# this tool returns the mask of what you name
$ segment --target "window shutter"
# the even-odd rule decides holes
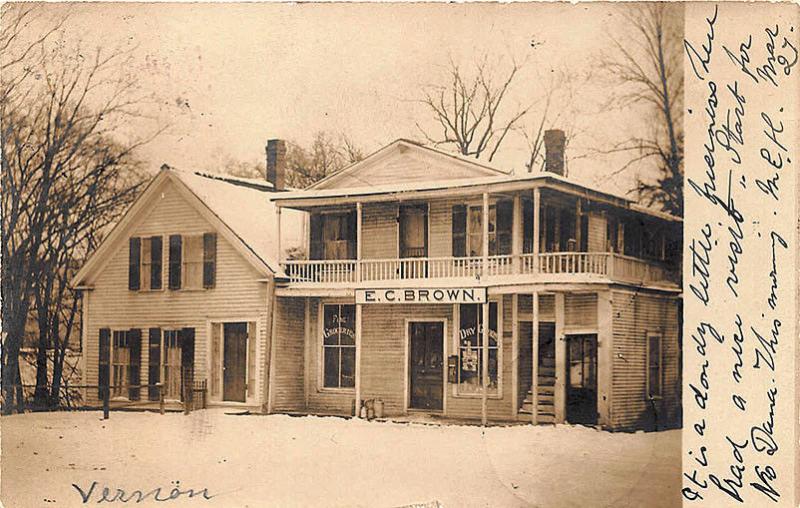
[[[324,255],[324,242],[323,238],[324,222],[324,216],[317,214],[312,214],[310,218],[310,259],[315,260],[323,259]]]
[[[533,249],[533,240],[534,236],[533,225],[533,203],[528,200],[522,200],[523,238],[523,253],[532,253]],[[541,226],[541,219],[540,221],[540,228]]]
[[[127,338],[130,351],[129,376],[129,385],[139,385],[141,380],[141,352],[142,334],[140,329],[129,329]],[[129,400],[139,400],[141,389],[133,387],[129,389]]]
[[[170,235],[169,240],[169,289],[180,289],[181,287],[182,239],[180,235]]]
[[[466,257],[466,224],[467,220],[466,205],[454,205],[452,208],[452,255],[455,257]]]
[[[101,400],[103,396],[103,387],[108,387],[110,380],[110,329],[106,328],[102,328],[99,332],[98,363],[98,396]]]
[[[193,373],[195,332],[194,328],[183,328],[180,332],[179,337],[181,352],[181,379],[182,387],[181,392],[183,401],[183,395],[188,390],[193,389]]]
[[[158,236],[153,236],[151,239],[151,272],[150,289],[162,289],[162,264],[163,254],[162,237]]]
[[[497,255],[506,255],[511,254],[512,243],[513,215],[513,200],[499,200],[496,205],[497,231]]]
[[[140,279],[141,245],[141,239],[137,237],[133,237],[129,239],[129,290],[135,291],[140,289]]]
[[[148,385],[154,385],[160,382],[161,331],[160,328],[150,328],[148,334],[149,338],[148,342],[149,346],[148,365]],[[155,401],[159,400],[159,389],[155,386],[148,386],[148,400]]]
[[[217,239],[216,233],[205,233],[203,237],[203,284],[204,288],[211,288],[215,287],[216,261]]]

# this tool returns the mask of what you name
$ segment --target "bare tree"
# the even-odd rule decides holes
[[[8,49],[3,53],[2,96],[0,100],[0,119],[2,123],[2,267],[3,331],[2,354],[3,412],[23,404],[20,388],[19,354],[32,304],[40,330],[37,357],[37,397],[42,403],[47,397],[47,346],[54,345],[64,348],[61,319],[74,320],[77,312],[77,298],[67,284],[72,271],[97,243],[106,226],[117,217],[133,197],[141,180],[136,173],[135,149],[153,137],[126,143],[118,142],[116,133],[122,122],[135,116],[144,98],[136,95],[136,79],[126,70],[128,54],[123,52],[89,52],[61,47],[45,51],[43,38],[21,33],[30,25],[24,23],[4,25],[4,29],[17,26],[18,33],[3,32],[0,42]],[[3,18],[19,19],[32,14],[18,5],[5,8]],[[23,40],[40,41],[33,47],[24,42],[18,48],[15,43]]]
[[[629,160],[619,171],[623,171],[640,161],[653,160],[659,174],[655,180],[640,177],[636,189],[648,205],[658,205],[665,211],[678,215],[683,215],[683,74],[682,51],[683,29],[683,5],[670,3],[645,3],[631,7],[625,13],[630,28],[624,39],[613,38],[614,54],[604,56],[601,62],[603,68],[618,86],[614,99],[617,106],[645,105],[652,115],[651,130],[640,135],[633,135],[609,149],[606,153],[624,152],[633,154]]]
[[[286,184],[291,187],[298,188],[305,188],[319,180],[363,159],[364,151],[344,134],[335,135],[325,131],[318,131],[314,135],[311,145],[307,149],[295,142],[287,142],[286,167]],[[262,178],[265,174],[264,163],[254,164],[231,160],[225,163],[223,171],[231,175],[248,178]]]
[[[418,128],[428,142],[434,146],[449,146],[454,148],[462,155],[491,161],[507,136],[528,111],[528,108],[519,108],[512,113],[506,113],[507,94],[520,68],[515,61],[503,79],[496,81],[485,58],[476,64],[473,76],[464,72],[460,66],[451,60],[448,72],[448,83],[440,85],[432,85],[424,88],[424,96],[420,102],[425,105],[438,125],[438,134],[432,134],[417,124]]]

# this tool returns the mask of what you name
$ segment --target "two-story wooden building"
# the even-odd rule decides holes
[[[308,213],[309,227],[305,242],[306,259],[284,260],[276,277],[275,327],[271,329],[267,410],[271,412],[349,414],[365,400],[380,399],[388,416],[422,411],[453,418],[492,421],[568,422],[597,424],[610,429],[652,428],[680,424],[680,285],[681,219],[638,206],[630,200],[580,185],[564,177],[564,135],[559,131],[548,131],[546,172],[513,175],[403,140],[396,141],[358,163],[302,191],[270,194],[280,216],[291,210]]]
[[[145,404],[159,399],[157,383],[163,384],[167,401],[180,401],[185,383],[207,380],[209,403],[262,410],[266,399],[267,362],[276,272],[280,274],[275,207],[267,197],[283,186],[282,169],[276,167],[285,152],[285,144],[273,139],[267,146],[268,180],[255,180],[184,171],[163,167],[73,279],[73,285],[81,290],[83,302],[82,331],[84,384],[110,387],[113,402]],[[284,218],[284,246],[299,245],[304,235],[305,217],[299,212]],[[99,389],[86,392],[87,404],[98,404]],[[146,389],[128,388],[148,384]]]

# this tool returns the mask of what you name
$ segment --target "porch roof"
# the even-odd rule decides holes
[[[356,203],[417,200],[481,194],[482,192],[499,193],[526,190],[536,188],[548,188],[606,203],[616,207],[628,209],[634,212],[673,222],[680,222],[682,218],[642,206],[627,198],[606,192],[586,187],[557,174],[540,172],[517,175],[507,175],[455,180],[444,180],[330,189],[314,189],[277,193],[268,197],[279,207],[305,210],[323,206],[351,205]]]

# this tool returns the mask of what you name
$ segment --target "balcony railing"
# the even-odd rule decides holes
[[[291,283],[336,284],[353,284],[361,282],[451,278],[468,278],[542,274],[551,276],[572,275],[586,275],[636,283],[679,283],[679,275],[656,263],[613,253],[569,252],[551,253],[489,256],[485,269],[483,257],[421,257],[394,259],[334,260],[294,260],[285,262],[283,267]]]

